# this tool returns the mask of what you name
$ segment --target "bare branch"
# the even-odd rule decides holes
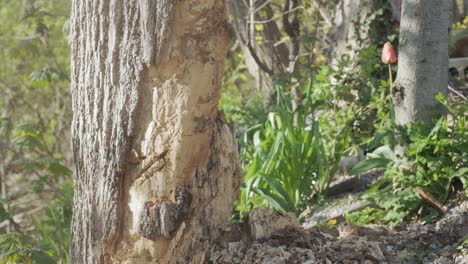
[[[292,9],[286,12],[284,12],[280,14],[276,15],[269,19],[265,20],[258,20],[252,21],[256,24],[264,24],[272,22],[278,19],[282,18],[285,13],[288,14],[295,12],[299,10],[304,9],[304,6],[299,6],[297,7]]]
[[[433,206],[443,214],[446,214],[448,210],[448,208],[442,204],[436,199],[428,192],[422,188],[421,187],[417,187],[416,189],[418,193],[422,198],[425,202]]]
[[[315,0],[312,1],[312,2],[315,8],[317,8],[324,21],[327,25],[331,27],[333,25],[329,16],[321,7],[321,3],[319,1],[319,3]]]
[[[286,0],[285,4],[283,8],[283,16],[282,20],[284,29],[290,38],[291,40],[291,44],[289,48],[289,72],[294,72],[296,58],[299,52],[299,44],[298,37],[300,33],[300,26],[299,19],[297,15],[294,16],[291,23],[289,16],[291,10],[296,9],[299,5],[298,0]]]
[[[259,68],[265,72],[270,75],[272,75],[274,74],[273,70],[269,68],[266,64],[261,61],[251,43],[244,43],[248,48],[250,53],[251,53],[252,58],[253,58],[259,67]]]

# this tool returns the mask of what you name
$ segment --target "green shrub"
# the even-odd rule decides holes
[[[68,254],[69,248],[73,189],[70,170],[64,164],[63,153],[53,153],[48,147],[48,135],[33,125],[25,124],[13,128],[8,119],[0,119],[0,136],[10,135],[11,141],[7,153],[20,156],[11,164],[15,171],[20,172],[24,175],[30,175],[27,183],[20,183],[29,185],[31,192],[40,197],[46,197],[47,206],[34,216],[33,230],[28,232],[22,230],[20,226],[15,227],[16,232],[0,235],[0,263],[68,263],[69,258]],[[11,206],[11,200],[0,200],[0,221],[12,219],[12,213],[18,209]]]
[[[245,160],[249,161],[244,167],[246,174],[244,178],[244,184],[237,210],[244,212],[250,210],[252,206],[267,206],[278,210],[299,213],[310,203],[312,196],[321,197],[325,194],[331,180],[338,168],[338,163],[341,156],[349,144],[340,144],[340,133],[344,137],[347,133],[333,132],[331,130],[326,141],[321,126],[325,121],[329,122],[328,116],[315,117],[312,98],[312,92],[313,83],[311,79],[302,87],[303,99],[294,111],[290,96],[284,92],[284,87],[277,85],[277,94],[278,98],[276,111],[269,113],[267,121],[263,124],[253,126],[245,133],[246,148],[243,154]],[[337,128],[328,123],[326,126]],[[327,141],[333,138],[333,142]]]
[[[70,230],[72,211],[72,203],[73,189],[71,181],[64,184],[59,188],[55,192],[54,198],[51,202],[45,209],[45,216],[35,222],[35,230],[32,235],[16,233],[0,234],[0,263],[36,263],[40,264],[65,263],[69,263],[69,254]]]
[[[387,130],[378,132],[375,138],[375,142],[385,142],[384,147],[379,148],[380,154],[357,164],[353,169],[352,174],[359,174],[373,168],[382,167],[386,168],[385,175],[372,186],[364,198],[375,202],[386,211],[383,221],[391,223],[401,222],[404,218],[426,206],[416,190],[419,187],[431,194],[434,198],[443,203],[447,200],[454,179],[458,179],[463,185],[465,189],[468,184],[468,125],[466,117],[468,106],[465,101],[457,103],[448,103],[444,97],[439,94],[438,99],[447,107],[447,111],[453,119],[451,121],[446,117],[442,117],[431,127],[419,122],[402,126],[388,125]],[[430,220],[439,214],[435,209],[429,207],[427,216],[424,220]],[[397,145],[404,146],[404,151],[402,156],[394,151]]]
[[[1,234],[0,237],[0,264],[19,263],[30,264],[34,263],[41,264],[57,263],[52,258],[45,253],[46,247],[34,246],[31,242],[30,237],[14,233],[8,234]]]

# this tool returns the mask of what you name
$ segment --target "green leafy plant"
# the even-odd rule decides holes
[[[373,168],[381,167],[386,169],[385,175],[372,186],[364,197],[375,202],[386,211],[383,221],[394,223],[400,222],[409,215],[425,207],[422,199],[415,189],[421,188],[432,195],[435,199],[442,203],[446,201],[451,190],[452,184],[455,179],[459,180],[465,188],[468,184],[468,126],[465,114],[468,110],[467,102],[449,103],[442,95],[438,95],[438,99],[445,105],[451,118],[442,117],[431,127],[419,122],[402,126],[389,125],[387,131],[381,131],[376,134],[375,142],[386,141],[385,151],[367,160],[361,162],[354,167],[352,173],[359,174]],[[430,220],[439,214],[432,207],[424,220]],[[397,145],[404,146],[404,151],[402,155],[395,155],[394,151]]]
[[[360,225],[362,225],[370,223],[377,223],[381,221],[385,216],[386,212],[384,210],[375,208],[368,207],[360,211],[351,213],[345,215],[345,218],[346,222],[351,222]]]
[[[316,201],[323,198],[332,178],[338,169],[340,159],[344,154],[351,155],[358,150],[358,146],[367,140],[371,135],[375,120],[387,119],[385,104],[388,92],[374,77],[375,71],[374,67],[369,67],[362,73],[350,70],[348,57],[342,57],[336,68],[321,66],[312,79],[300,89],[302,96],[296,110],[292,103],[293,99],[289,92],[297,82],[278,79],[276,89],[277,102],[272,111],[268,114],[264,123],[252,126],[247,131],[241,145],[241,156],[244,163],[245,180],[240,199],[237,203],[236,209],[241,218],[253,207],[269,206],[280,210],[298,212]],[[378,56],[379,52],[374,45],[361,53],[363,62],[378,66]],[[369,108],[369,103],[375,103]]]
[[[48,249],[43,246],[34,246],[31,242],[30,237],[13,233],[8,234],[0,234],[0,264],[19,263],[31,264],[35,263],[40,264],[44,264],[48,263],[52,264],[57,262],[44,252]]]
[[[71,182],[67,182],[59,188],[55,190],[55,194],[50,204],[46,207],[44,216],[35,221],[35,233],[31,234],[10,233],[0,235],[0,263],[48,263],[68,263],[69,259],[70,223],[71,225],[73,187]]]
[[[457,250],[459,250],[462,254],[467,255],[468,255],[468,237],[465,237],[458,247],[457,246]]]
[[[45,217],[35,223],[35,228],[37,231],[39,240],[38,244],[47,245],[47,254],[49,255],[58,262],[67,263],[69,259],[70,231],[72,212],[73,185],[71,181],[65,183],[55,191],[54,198],[46,209],[45,212]]]
[[[6,121],[0,124],[0,137],[11,137],[10,143],[6,144],[8,153],[17,158],[9,161],[9,170],[13,173],[20,172],[25,175],[30,175],[27,180],[31,190],[30,195],[35,195],[46,198],[47,204],[44,209],[35,214],[33,222],[29,226],[33,227],[34,232],[24,232],[22,226],[14,223],[11,211],[14,212],[18,209],[11,206],[9,200],[0,200],[0,220],[9,220],[13,224],[15,232],[0,236],[0,263],[68,263],[68,257],[70,234],[70,229],[72,210],[72,198],[73,190],[71,178],[71,171],[64,164],[64,160],[61,153],[53,153],[49,148],[48,135],[32,124],[24,124],[14,128]]]
[[[325,194],[331,180],[338,168],[338,161],[346,147],[327,142],[324,138],[322,128],[323,117],[314,117],[314,112],[312,100],[312,89],[313,83],[310,79],[302,88],[304,99],[294,110],[291,100],[284,91],[284,87],[277,86],[278,106],[275,112],[270,112],[266,122],[252,127],[246,132],[245,140],[248,147],[244,154],[250,162],[245,165],[246,174],[244,179],[245,183],[237,209],[243,211],[248,211],[253,206],[268,206],[281,211],[300,213],[310,201],[313,196],[320,197]]]
[[[0,235],[0,263],[67,263],[70,227],[72,183],[66,157],[69,152],[69,131],[71,116],[69,82],[70,51],[68,41],[68,18],[70,7],[69,1],[56,0],[46,1],[26,1],[4,0],[0,8],[0,55],[2,59],[0,63],[0,122],[0,158],[3,170],[0,176],[2,185],[2,197],[9,197],[0,201],[0,221],[9,220],[9,226],[5,230],[12,233]],[[15,216],[26,212],[35,212],[29,217],[23,217],[21,223],[15,223]],[[19,196],[14,195],[15,189],[26,190],[26,194]],[[28,201],[33,200],[29,205],[24,203],[26,196]]]

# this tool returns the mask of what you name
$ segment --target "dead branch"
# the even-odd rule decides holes
[[[442,214],[446,214],[448,212],[448,208],[442,204],[429,193],[422,188],[421,187],[417,187],[416,189],[418,193],[422,198],[425,202],[431,205],[441,212]]]

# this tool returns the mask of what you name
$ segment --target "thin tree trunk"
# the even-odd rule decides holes
[[[358,57],[365,43],[364,40],[368,40],[369,26],[367,22],[369,20],[371,0],[341,0],[337,5],[335,12],[334,29],[331,34],[331,40],[332,44],[330,48],[330,56],[333,65],[337,65],[339,60],[344,56],[348,57],[351,62],[356,65],[350,65],[350,69],[358,65]]]
[[[401,19],[401,4],[402,0],[388,0],[389,3],[391,8],[392,14],[393,19],[399,22]]]
[[[71,254],[72,263],[202,263],[208,242],[218,237],[218,227],[227,221],[240,183],[240,173],[236,142],[232,131],[217,109],[227,41],[225,0],[207,1],[140,0],[136,1],[89,0],[74,0],[72,6],[72,80],[73,112],[72,135],[75,188]]]
[[[452,1],[440,0],[403,0],[399,41],[399,60],[397,77],[393,89],[393,95],[397,123],[402,124],[419,120],[430,124],[432,119],[442,114],[443,107],[435,98],[437,93],[447,94],[448,76],[449,33],[452,10]]]
[[[255,79],[256,85],[266,92],[271,92],[273,88],[272,75],[286,72],[289,62],[289,54],[287,45],[281,42],[282,35],[277,23],[273,20],[274,14],[269,2],[266,0],[247,1],[235,0],[228,0],[228,12],[232,19],[231,24],[237,39],[241,42],[241,46],[250,75]],[[263,31],[256,34],[262,34],[264,44],[260,45],[255,39],[255,24],[256,20],[258,24],[263,26]],[[267,14],[266,18],[262,18],[258,14],[260,10]],[[260,24],[258,21],[266,21],[270,22]],[[248,2],[250,7],[244,4]]]
[[[7,157],[6,148],[6,143],[4,146],[4,140],[1,136],[0,139],[0,147],[4,149],[0,149],[0,197],[3,201],[7,201],[8,199],[7,186],[6,179],[7,181],[6,160],[6,155]],[[8,203],[4,202],[0,204],[0,208],[4,209],[5,211],[9,213],[9,207]],[[5,232],[10,234],[11,230],[11,221],[8,220],[5,227]]]
[[[4,130],[3,134],[0,134],[0,197],[3,201],[7,201],[9,197],[8,198],[7,177],[7,157],[8,143],[10,136],[11,127],[10,126],[10,122],[11,118],[8,103],[11,97],[7,92],[9,90],[5,89],[7,91],[3,93],[3,110],[0,117],[4,123],[0,125],[2,125]],[[6,212],[10,213],[9,203],[4,202],[0,205]],[[6,233],[11,233],[11,222],[9,219],[7,223],[5,229]]]
[[[468,0],[454,0],[454,15],[455,19],[454,20],[455,22],[459,22],[463,20],[464,17],[468,15]]]

